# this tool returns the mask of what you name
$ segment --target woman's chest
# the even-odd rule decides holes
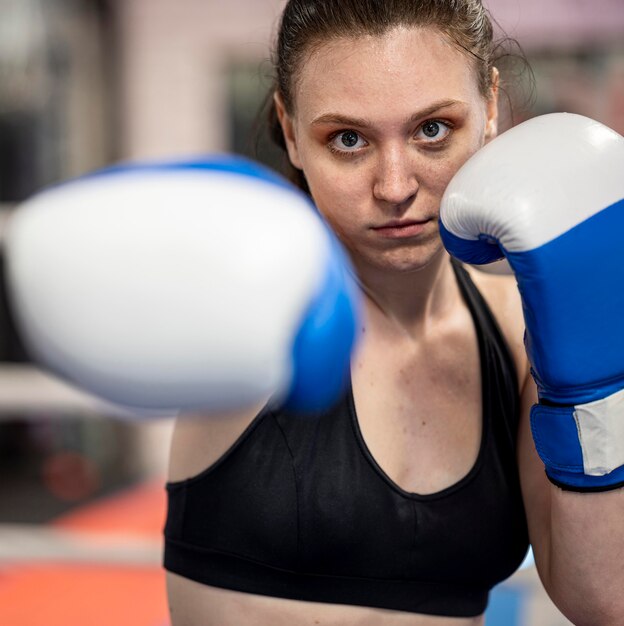
[[[378,465],[394,483],[407,492],[426,494],[436,492],[453,485],[468,473],[475,463],[481,446],[483,427],[482,388],[479,350],[474,333],[466,332],[445,342],[438,340],[434,345],[426,343],[409,349],[390,349],[373,340],[363,343],[352,366],[352,385],[357,422],[363,441]]]

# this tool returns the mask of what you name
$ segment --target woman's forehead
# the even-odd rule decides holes
[[[426,107],[429,102],[454,99],[463,101],[479,96],[476,74],[469,58],[446,38],[439,30],[431,28],[410,28],[400,27],[379,36],[363,36],[356,38],[340,38],[316,45],[300,67],[295,85],[295,105],[298,114],[309,121],[325,112],[346,109],[354,116],[368,117],[376,109],[383,111],[389,107]]]

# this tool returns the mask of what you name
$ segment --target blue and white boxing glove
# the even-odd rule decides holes
[[[596,121],[574,114],[552,114],[534,118],[509,130],[480,150],[460,169],[447,188],[441,205],[441,236],[450,253],[466,263],[482,264],[506,257],[515,274],[522,299],[526,328],[525,343],[541,402],[532,408],[531,425],[536,447],[551,481],[561,487],[579,491],[609,490],[624,485],[624,193],[624,138]]]
[[[328,406],[338,398],[349,365],[358,307],[347,257],[306,196],[266,168],[240,157],[219,156],[199,161],[118,166],[44,191],[21,206],[10,219],[5,245],[9,291],[18,327],[33,358],[55,373],[112,402],[145,409],[221,411],[247,407],[270,396],[297,410],[312,411]]]

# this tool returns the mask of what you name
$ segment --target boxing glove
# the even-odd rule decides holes
[[[306,196],[268,169],[240,157],[216,156],[197,161],[133,164],[114,167],[43,191],[18,208],[8,223],[5,248],[10,299],[19,330],[32,357],[53,372],[88,391],[119,404],[147,409],[220,411],[246,407],[270,396],[296,410],[314,411],[336,401],[348,370],[358,306],[351,271],[345,254]]]
[[[552,482],[564,488],[582,491],[610,489],[624,484],[624,249],[624,139],[614,131],[587,117],[563,113],[540,116],[514,127],[481,149],[459,170],[450,183],[441,202],[440,225],[442,239],[450,253],[466,263],[480,264],[506,257],[516,277],[522,299],[525,322],[525,343],[540,400],[530,413],[534,441]]]

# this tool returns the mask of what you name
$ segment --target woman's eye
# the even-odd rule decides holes
[[[335,135],[330,142],[330,147],[334,150],[340,152],[354,152],[367,145],[366,141],[360,137],[358,133],[352,130],[346,130],[348,131],[343,131]]]
[[[447,123],[440,121],[430,120],[421,125],[416,135],[417,139],[424,139],[426,142],[431,143],[441,142],[447,138],[451,131],[451,127]]]

